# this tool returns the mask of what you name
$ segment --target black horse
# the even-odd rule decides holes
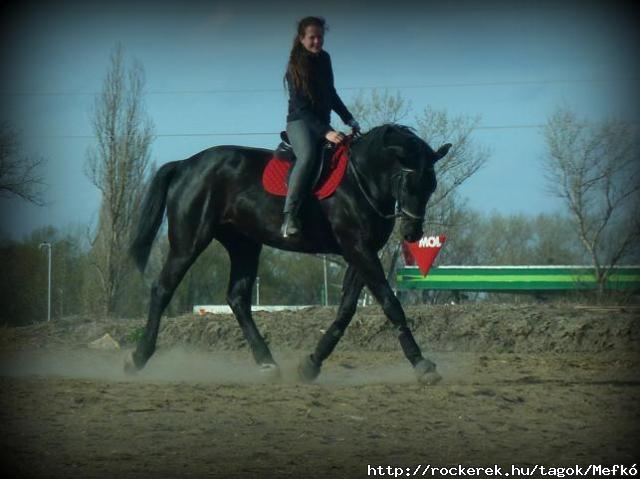
[[[265,341],[255,325],[251,311],[252,288],[257,275],[259,256],[263,244],[289,251],[342,255],[348,264],[343,283],[342,296],[336,319],[320,340],[315,350],[300,363],[298,373],[303,381],[312,381],[318,376],[323,361],[330,355],[354,315],[361,290],[366,284],[394,326],[404,353],[421,381],[433,383],[439,379],[434,362],[424,358],[407,324],[404,312],[387,281],[377,253],[389,239],[396,217],[402,217],[401,232],[407,241],[417,241],[422,235],[423,218],[428,200],[436,187],[435,163],[447,153],[452,144],[446,144],[435,151],[407,127],[386,123],[351,141],[349,167],[341,184],[333,195],[319,202],[310,194],[301,207],[302,234],[298,237],[281,238],[280,231],[284,198],[265,193],[261,180],[262,171],[273,154],[272,150],[235,146],[218,146],[203,151],[185,160],[167,163],[158,170],[142,203],[140,221],[130,250],[139,270],[144,271],[153,241],[161,224],[166,207],[170,249],[159,278],[152,286],[148,322],[135,351],[127,359],[125,368],[129,373],[142,368],[155,350],[161,315],[186,272],[213,238],[217,240],[227,249],[231,263],[227,300],[251,348],[254,358],[263,371],[278,376],[279,370]]]

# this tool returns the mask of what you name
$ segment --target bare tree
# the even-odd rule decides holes
[[[351,104],[349,105],[349,109],[365,131],[382,124],[387,123],[397,123],[404,120],[411,111],[411,104],[398,92],[392,93],[388,90],[380,91],[374,88],[368,98],[361,90]]]
[[[435,148],[444,143],[452,143],[452,147],[447,156],[437,163],[438,188],[430,200],[427,218],[428,224],[446,227],[456,226],[453,220],[457,215],[458,211],[466,205],[456,192],[459,187],[482,168],[489,158],[489,151],[474,140],[471,135],[481,121],[479,116],[472,117],[460,115],[452,116],[445,111],[438,111],[427,107],[416,120],[418,133]]]
[[[551,193],[562,199],[573,219],[580,241],[591,258],[594,269],[600,296],[604,292],[607,280],[612,268],[633,253],[640,239],[640,218],[637,213],[640,206],[640,144],[637,129],[632,125],[614,121],[607,121],[592,126],[577,119],[575,113],[567,107],[558,107],[550,117],[544,130],[548,151],[544,161],[547,183]]]
[[[19,134],[7,124],[1,124],[0,129],[0,197],[8,197],[17,196],[40,206],[45,204],[43,197],[45,186],[42,175],[43,159],[38,157],[24,157],[21,153]]]
[[[97,230],[92,246],[92,261],[98,275],[103,297],[104,310],[108,314],[115,313],[118,295],[131,268],[126,255],[132,222],[143,191],[144,180],[149,164],[149,150],[153,135],[153,126],[143,107],[144,70],[137,61],[127,70],[124,64],[123,48],[118,45],[113,50],[101,93],[96,98],[91,120],[98,145],[88,151],[85,172],[90,181],[101,191],[102,197]]]

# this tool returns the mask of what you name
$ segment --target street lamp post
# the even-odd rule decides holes
[[[51,257],[52,253],[51,249],[52,249],[50,242],[44,242],[39,245],[40,249],[47,248],[48,258],[48,282],[47,305],[47,321],[51,321]]]
[[[327,262],[326,255],[323,255],[323,259],[324,281],[324,305],[328,307],[328,281],[327,266]]]

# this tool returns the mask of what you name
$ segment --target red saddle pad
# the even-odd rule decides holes
[[[329,171],[314,189],[314,195],[319,199],[323,199],[329,197],[337,188],[344,176],[348,160],[348,152],[349,148],[348,141],[338,146],[330,161]],[[262,177],[263,186],[266,191],[277,196],[286,196],[288,190],[287,181],[288,176],[292,163],[274,156],[267,164]]]

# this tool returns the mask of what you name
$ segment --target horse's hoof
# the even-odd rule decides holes
[[[303,382],[310,383],[314,381],[318,376],[322,367],[314,362],[311,355],[304,358],[299,364],[297,370],[299,379]]]
[[[433,385],[439,382],[442,378],[436,371],[436,365],[432,362],[427,359],[421,359],[414,367],[414,371],[416,375],[418,382],[422,384],[429,385]]]
[[[276,364],[270,363],[264,363],[259,365],[259,369],[260,377],[265,380],[271,382],[275,382],[281,380],[281,373],[280,369]]]
[[[124,370],[127,375],[133,375],[137,373],[142,367],[143,366],[138,366],[136,363],[132,352],[131,352],[126,356],[124,366]]]

